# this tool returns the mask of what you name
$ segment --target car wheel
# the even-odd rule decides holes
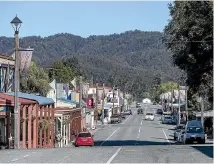
[[[202,141],[201,139],[200,144],[205,144],[205,139],[203,140]]]
[[[76,143],[75,146],[75,147],[79,147]]]
[[[177,139],[174,135],[174,140],[176,140]]]
[[[184,140],[184,144],[189,144],[189,141],[188,140]]]

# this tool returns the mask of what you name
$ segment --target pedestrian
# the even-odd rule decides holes
[[[56,139],[58,147],[60,147],[61,143],[62,137],[59,131],[58,130],[56,137]]]

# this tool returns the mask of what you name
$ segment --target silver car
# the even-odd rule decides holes
[[[178,134],[178,139],[177,139],[180,143],[184,143],[184,138],[185,130],[180,130],[180,132]]]
[[[177,140],[180,132],[182,132],[180,131],[185,129],[185,124],[179,124],[178,126],[177,124],[174,134],[174,140]]]
[[[172,124],[172,117],[170,116],[165,116],[162,121],[162,124]]]
[[[176,131],[175,129],[174,136],[174,140],[177,140],[179,135],[181,131],[181,129],[177,129]]]

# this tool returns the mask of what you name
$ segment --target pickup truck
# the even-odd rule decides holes
[[[111,123],[115,123],[115,122],[119,123],[123,120],[122,119],[121,115],[118,114],[114,114],[110,117]]]

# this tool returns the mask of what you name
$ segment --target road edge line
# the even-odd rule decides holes
[[[168,138],[164,130],[162,128],[163,134],[164,132],[165,137],[170,145],[171,145],[171,143]]]

